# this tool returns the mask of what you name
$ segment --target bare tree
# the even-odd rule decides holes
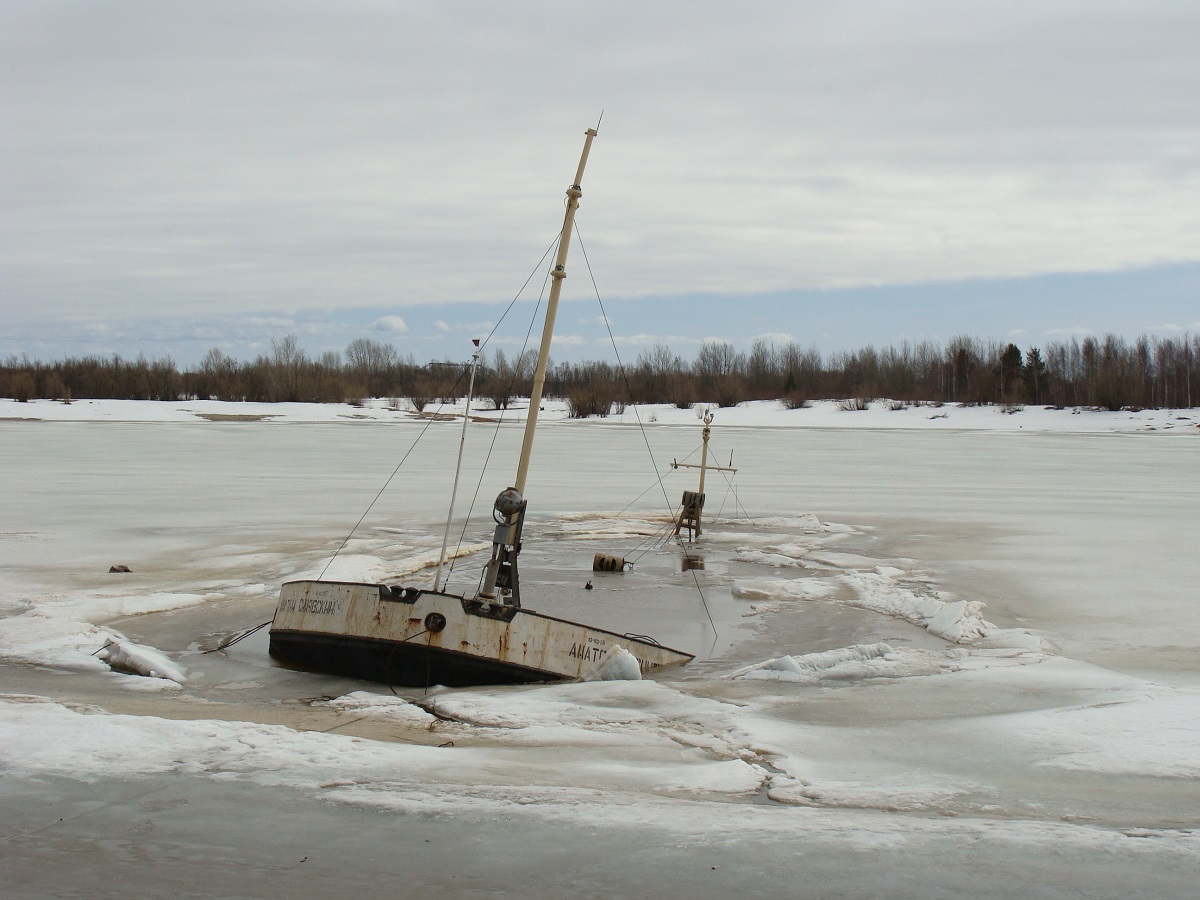
[[[302,392],[305,372],[308,366],[308,355],[299,347],[297,337],[290,334],[280,339],[272,339],[272,351],[269,363],[273,399],[288,402],[296,402],[304,399]]]
[[[354,377],[360,382],[371,397],[383,396],[387,391],[393,371],[398,359],[398,354],[394,346],[378,342],[365,338],[359,338],[350,342],[345,351],[346,362]]]
[[[699,391],[706,396],[716,400],[722,407],[735,405],[744,397],[744,386],[745,356],[735,350],[732,344],[722,341],[707,341],[701,345],[692,366],[692,372],[696,378]]]

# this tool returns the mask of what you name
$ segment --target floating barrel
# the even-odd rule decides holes
[[[623,557],[597,553],[594,557],[592,570],[600,572],[619,572],[624,570],[625,566],[625,561]]]

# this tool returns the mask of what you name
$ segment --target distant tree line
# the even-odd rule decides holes
[[[1200,336],[1127,339],[1109,335],[1046,344],[1043,348],[960,337],[943,346],[928,342],[823,355],[815,349],[756,341],[747,353],[726,342],[705,342],[690,362],[661,344],[650,347],[624,368],[607,362],[562,363],[549,368],[545,395],[567,399],[573,416],[602,415],[626,403],[670,403],[684,408],[700,401],[728,407],[747,400],[781,399],[795,408],[817,398],[864,402],[879,398],[908,402],[1096,407],[1107,409],[1192,407],[1200,397]],[[274,402],[360,402],[367,398],[408,398],[419,411],[435,400],[460,398],[466,389],[466,367],[460,363],[416,363],[411,355],[402,358],[393,346],[367,339],[353,340],[343,352],[329,351],[313,359],[299,346],[295,335],[272,341],[271,352],[242,363],[213,347],[198,366],[181,372],[170,358],[154,360],[91,356],[46,363],[9,357],[0,368],[0,395],[20,400],[102,398],[159,400],[204,399]],[[535,362],[532,350],[509,356],[500,349],[482,359],[477,376],[477,397],[500,409],[529,394]]]

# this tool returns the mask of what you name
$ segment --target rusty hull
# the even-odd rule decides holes
[[[421,687],[437,684],[459,686],[583,679],[597,671],[614,647],[621,646],[636,657],[643,672],[688,662],[693,656],[642,639],[618,634],[521,608],[486,603],[448,593],[364,583],[297,581],[284,584],[271,630],[270,651],[274,657],[308,668],[399,685]]]

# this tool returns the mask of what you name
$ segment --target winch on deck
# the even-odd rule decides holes
[[[496,497],[493,509],[493,518],[497,524],[494,532],[492,554],[486,568],[483,584],[478,594],[479,600],[494,601],[498,598],[503,605],[520,606],[519,578],[517,561],[521,548],[521,539],[527,503],[516,488],[509,487]]]

